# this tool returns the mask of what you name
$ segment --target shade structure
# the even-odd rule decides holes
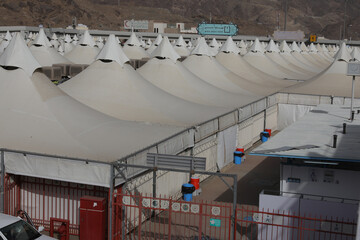
[[[191,55],[183,61],[184,66],[188,69],[198,77],[210,84],[216,87],[226,91],[250,97],[254,99],[257,97],[264,96],[269,93],[267,89],[260,86],[254,83],[239,76],[227,69],[217,61],[214,57],[202,55]]]
[[[90,64],[94,62],[95,58],[99,52],[99,48],[97,48],[95,43],[87,30],[81,38],[76,46],[69,52],[65,53],[65,55],[64,56],[72,62],[76,64]]]
[[[186,57],[189,56],[190,52],[186,45],[186,43],[183,38],[181,34],[180,36],[177,40],[174,47],[175,51],[182,57]]]
[[[77,100],[99,111],[111,116],[124,120],[154,122],[163,124],[185,126],[191,126],[215,117],[229,111],[231,109],[211,107],[192,103],[169,94],[150,83],[143,78],[129,65],[125,63],[127,59],[123,59],[123,54],[121,48],[116,42],[114,35],[110,35],[109,39],[104,47],[97,57],[97,60],[82,72],[70,80],[58,86],[64,91]]]
[[[294,84],[297,82],[291,81],[287,81],[278,79],[263,72],[254,67],[244,60],[239,54],[221,52],[215,57],[221,64],[232,72],[256,84],[265,89],[270,93],[274,93],[283,88]]]
[[[239,95],[228,92],[215,87],[202,80],[192,73],[179,61],[175,62],[169,59],[163,59],[153,58],[136,71],[144,77],[144,78],[165,91],[173,95],[186,100],[197,103],[211,106],[232,107],[239,107],[248,103],[252,102],[254,98]]]
[[[136,36],[134,32],[133,32],[130,37],[125,43],[123,49],[124,52],[129,59],[134,60],[140,60],[145,58],[149,58],[149,55],[141,45],[141,43],[137,37]]]
[[[159,46],[163,38],[161,34],[159,34],[152,44],[150,46],[146,51],[150,56],[154,50]]]
[[[296,93],[308,94],[327,95],[334,96],[351,97],[352,87],[352,76],[347,76],[347,70],[348,62],[351,57],[347,52],[345,44],[344,43],[339,51],[335,61],[324,71],[318,75],[307,81],[291,87],[285,90],[285,92]],[[360,92],[355,90],[355,97],[360,97]],[[355,85],[359,84],[359,79],[357,79]]]
[[[141,76],[128,64],[121,65],[114,61],[108,62],[97,60],[82,72],[70,80],[60,85],[60,88],[72,97],[85,104],[101,112],[119,119],[135,121],[155,122],[168,125],[187,126],[192,126],[210,119],[229,111],[231,109],[223,108],[211,107],[190,102],[172,95],[160,89],[147,81]]]
[[[40,64],[42,66],[51,66],[54,64],[71,64],[72,62],[66,58],[64,57],[54,49],[49,41],[46,36],[43,29],[40,29],[40,31],[37,37],[30,48],[31,53]]]

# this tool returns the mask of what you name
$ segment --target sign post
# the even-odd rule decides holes
[[[199,35],[215,35],[232,36],[237,35],[238,29],[237,25],[235,24],[229,23],[231,24],[208,24],[204,22],[198,25],[197,30]]]
[[[353,76],[352,81],[352,89],[351,100],[350,115],[350,119],[352,122],[353,118],[354,114],[353,115],[353,110],[354,92],[355,78],[356,76],[360,76],[360,63],[348,63],[347,75],[349,76]]]

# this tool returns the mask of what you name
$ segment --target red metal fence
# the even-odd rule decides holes
[[[164,239],[219,240],[232,239],[232,204],[200,201],[185,202],[164,197],[154,198],[147,196],[139,195],[119,194],[114,198],[113,239]],[[344,219],[334,219],[321,217],[299,216],[290,213],[278,212],[260,211],[254,207],[254,208],[237,207],[236,212],[236,222],[234,230],[234,239],[257,239],[266,240],[271,239],[275,240],[286,239],[292,240],[309,239],[322,239],[326,240],[331,239],[355,239],[356,231],[356,222],[349,221]]]

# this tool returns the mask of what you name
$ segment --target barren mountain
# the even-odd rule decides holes
[[[239,25],[239,34],[260,35],[271,35],[279,25],[282,30],[284,26],[284,18],[285,0],[178,0],[149,0],[145,1],[139,0],[0,0],[0,25],[20,25],[35,26],[42,24],[46,27],[65,27],[71,24],[73,18],[76,17],[79,23],[83,23],[94,29],[119,30],[123,24],[123,20],[132,18],[165,21],[171,23],[184,22],[194,26],[203,21],[209,22],[211,14],[212,22],[225,23],[231,22]],[[306,34],[315,33],[333,39],[338,39],[344,25],[345,2],[347,1],[346,20],[347,38],[360,39],[360,0],[291,0],[287,0],[288,13],[287,22],[287,30],[303,30]]]

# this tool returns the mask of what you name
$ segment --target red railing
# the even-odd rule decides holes
[[[198,201],[186,202],[164,197],[155,198],[145,195],[118,194],[114,200],[113,239],[198,239],[215,240],[232,239],[232,204],[215,202]],[[355,239],[357,222],[344,219],[336,219],[319,216],[298,216],[294,214],[277,211],[260,211],[255,207],[238,207],[236,211],[236,223],[234,226],[234,239],[257,239],[266,240],[270,239],[275,240],[287,239],[291,240],[310,239],[350,239]]]

